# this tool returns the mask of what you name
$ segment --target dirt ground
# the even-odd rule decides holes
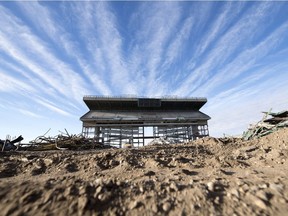
[[[227,215],[232,216],[245,215],[288,215],[288,127],[269,135],[253,141],[243,141],[239,139],[219,139],[208,137],[184,144],[170,145],[158,145],[139,148],[125,149],[110,149],[78,151],[3,152],[0,153],[0,215],[117,215]]]

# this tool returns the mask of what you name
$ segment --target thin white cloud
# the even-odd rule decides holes
[[[32,95],[44,95],[54,100],[56,100],[60,98],[60,100],[63,100],[64,99],[57,96],[57,98],[55,98],[55,95],[57,95],[54,89],[46,85],[43,81],[36,77],[32,74],[24,71],[18,67],[14,65],[8,64],[6,69],[7,73],[18,73],[22,75],[23,76],[21,79],[23,83],[25,80],[25,84],[34,89],[32,90],[34,91],[23,91],[19,92],[20,95],[20,93],[28,99],[31,98]],[[7,62],[4,63],[0,61],[0,63],[3,63],[2,65],[6,65]],[[73,104],[73,107],[75,107],[75,104]]]
[[[224,4],[223,3],[223,8],[218,12],[219,14],[214,22],[213,22],[211,27],[206,31],[200,41],[196,51],[196,55],[200,56],[202,55],[204,51],[208,51],[207,48],[215,43],[217,37],[220,37],[223,32],[228,28],[228,24],[237,16],[239,16],[239,12],[244,8],[241,7],[245,5],[239,1],[236,6],[235,2],[228,2]]]
[[[271,8],[271,3],[262,3],[255,6],[251,7],[248,12],[244,13],[242,17],[239,17],[239,21],[235,24],[216,42],[214,46],[207,55],[204,59],[202,63],[191,72],[191,74],[184,82],[175,92],[175,94],[180,95],[189,95],[198,88],[202,86],[200,85],[211,77],[211,74],[217,74],[218,67],[220,67],[235,54],[236,50],[245,48],[245,45],[249,43],[253,39],[253,35],[256,34],[255,28],[262,22],[264,21],[267,14],[274,12]],[[199,46],[202,47],[202,45]]]
[[[3,73],[5,72],[0,70],[0,78],[1,82],[0,87],[0,91],[5,92],[14,92],[19,93],[19,94],[23,92],[23,91],[32,93],[35,92],[35,89],[34,89],[30,86],[22,81],[12,77],[6,74]]]
[[[122,94],[137,92],[137,86],[131,82],[131,75],[127,67],[122,51],[123,46],[122,39],[118,30],[118,26],[114,15],[111,11],[108,3],[102,2],[94,2],[92,3],[86,3],[82,5],[77,4],[74,9],[79,15],[79,25],[82,33],[81,36],[87,40],[87,47],[97,64],[97,68],[101,69],[101,74],[105,79],[106,83],[113,87],[113,91]]]
[[[36,28],[39,28],[51,38],[54,42],[54,44],[65,51],[67,55],[72,56],[79,65],[81,69],[81,72],[83,72],[92,85],[94,89],[96,89],[99,93],[97,94],[110,94],[111,92],[110,88],[106,85],[96,71],[91,68],[91,64],[87,64],[87,60],[84,59],[84,55],[79,47],[79,43],[73,41],[73,36],[65,30],[65,28],[59,24],[59,20],[55,20],[55,15],[48,9],[44,6],[36,2],[32,2],[34,3],[20,4],[20,5],[26,16],[30,18]],[[86,90],[86,94],[88,93]]]
[[[160,3],[154,2],[151,4],[143,3],[132,17],[134,18],[130,25],[135,28],[136,25],[138,30],[134,33],[135,37],[133,44],[134,48],[131,53],[133,54],[132,58],[132,64],[136,62],[138,65],[132,68],[141,74],[136,74],[136,77],[142,77],[145,79],[144,86],[141,86],[143,93],[147,95],[154,95],[162,89],[165,84],[156,81],[161,75],[160,67],[163,63],[166,47],[169,43],[169,41],[174,35],[177,30],[177,24],[179,23],[181,15],[181,8],[177,2],[164,2]],[[144,71],[140,68],[144,66]]]
[[[164,60],[164,62],[162,66],[163,70],[168,69],[171,64],[175,62],[175,60],[180,56],[181,58],[181,50],[183,49],[187,42],[188,37],[189,38],[191,30],[195,22],[195,20],[193,17],[190,17],[186,18],[179,32],[175,37],[175,39],[168,45],[166,53]]]
[[[85,88],[84,82],[80,76],[70,68],[70,66],[60,60],[54,55],[52,50],[47,46],[45,42],[40,39],[36,36],[17,18],[9,14],[7,10],[1,7],[2,13],[2,17],[0,22],[2,26],[11,26],[11,28],[6,28],[1,31],[0,36],[0,48],[31,71],[55,90],[55,92],[61,93],[65,97],[71,97],[78,100],[82,97],[84,92],[88,92]]]
[[[61,115],[68,116],[72,116],[72,114],[58,107],[50,102],[49,102],[35,98],[34,100],[33,98],[34,101],[43,106],[54,112],[55,112]]]
[[[217,87],[222,85],[237,77],[242,73],[244,73],[250,68],[259,60],[268,55],[271,51],[280,41],[284,34],[288,34],[288,21],[279,27],[253,48],[245,50],[238,55],[234,60],[221,69],[221,70],[216,76],[209,80],[205,85],[205,90],[204,88],[196,92],[202,93],[203,94],[207,94]],[[258,73],[260,74],[264,74],[264,70]],[[247,74],[248,78],[249,79],[250,74]],[[272,65],[270,70],[273,70]],[[268,66],[270,64],[267,62]],[[230,72],[233,71],[233,73]]]
[[[0,47],[4,52],[24,66],[29,69],[36,75],[43,80],[48,84],[58,90],[61,90],[62,88],[59,81],[55,75],[46,72],[37,64],[31,60],[31,57],[27,56],[26,52],[29,48],[29,44],[27,43],[26,42],[26,47],[23,47],[25,41],[19,40],[19,35],[21,35],[21,33],[16,31],[22,28],[15,22],[11,23],[12,22],[5,22],[4,20],[5,16],[2,10],[2,18],[1,25],[5,26],[6,25],[14,26],[14,29],[10,28],[10,30],[8,34],[3,34],[3,31],[0,32]],[[22,35],[24,35],[24,38],[27,31],[24,26],[24,31],[22,31]],[[13,17],[6,17],[10,19]],[[7,15],[6,12],[5,15]],[[56,88],[59,87],[58,89]]]
[[[40,119],[45,118],[43,116],[39,115],[34,112],[28,111],[29,110],[19,109],[19,107],[16,111],[21,113],[27,116],[37,118],[42,118]]]

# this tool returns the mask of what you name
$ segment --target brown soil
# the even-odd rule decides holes
[[[262,138],[251,141],[243,141],[239,139],[218,139],[209,137],[185,144],[150,146],[136,149],[111,149],[87,151],[56,151],[34,152],[8,152],[0,153],[0,199],[1,215],[165,215],[262,215],[288,215],[288,127]]]

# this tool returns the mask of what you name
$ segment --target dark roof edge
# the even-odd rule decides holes
[[[199,112],[207,117],[207,120],[210,120],[212,118],[210,116],[198,110],[198,112]]]
[[[159,96],[153,97],[146,97],[142,96],[138,97],[134,95],[116,96],[103,96],[89,95],[85,95],[83,98],[84,102],[86,100],[96,100],[94,99],[101,100],[108,100],[106,99],[113,100],[124,100],[122,101],[129,100],[148,99],[159,99],[169,101],[180,101],[184,100],[208,102],[206,97],[185,97],[169,96],[157,97]]]

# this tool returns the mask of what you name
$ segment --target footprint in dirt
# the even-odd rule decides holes
[[[46,166],[42,166],[38,168],[34,168],[31,172],[31,173],[33,176],[38,175],[45,173],[46,169]]]
[[[0,171],[0,178],[3,178],[10,177],[14,176],[18,174],[17,169],[17,164],[15,163],[8,163],[6,164],[4,169]]]
[[[181,163],[189,163],[191,160],[191,162],[195,161],[191,158],[180,157],[175,159],[177,160],[177,161]]]
[[[191,171],[186,169],[182,169],[182,172],[187,175],[192,176],[193,175],[197,175],[198,173],[199,172]]]
[[[77,172],[79,170],[76,163],[69,163],[71,164],[67,164],[65,167],[68,172]]]
[[[148,176],[150,177],[155,175],[156,173],[153,171],[149,171],[147,172],[143,175]]]
[[[221,172],[226,175],[232,175],[236,173],[232,171],[223,170],[225,169],[220,169]]]

